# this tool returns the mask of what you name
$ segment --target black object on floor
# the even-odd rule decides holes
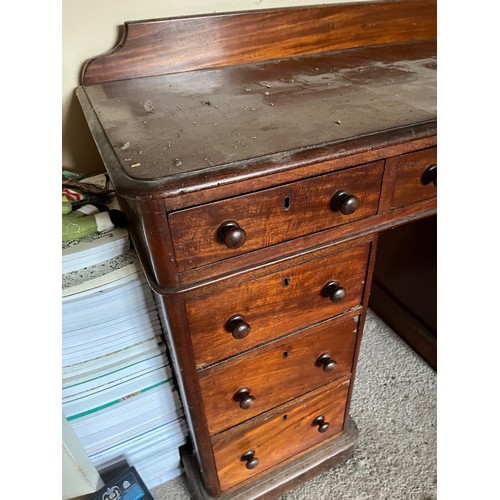
[[[107,482],[104,487],[103,487],[88,500],[138,500],[142,499],[147,500],[154,500],[154,498],[149,491],[134,467],[129,467]]]

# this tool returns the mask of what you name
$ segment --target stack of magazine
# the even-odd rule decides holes
[[[181,470],[178,448],[185,443],[187,433],[180,401],[174,382],[166,350],[162,328],[153,296],[134,251],[130,249],[127,229],[117,229],[63,244],[62,309],[63,350],[62,355],[62,405],[64,413],[96,468],[101,471],[125,462],[136,468],[147,487],[152,488],[181,474]]]

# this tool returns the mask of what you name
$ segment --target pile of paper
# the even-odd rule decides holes
[[[152,488],[180,474],[181,470],[178,448],[185,443],[187,433],[180,401],[174,382],[158,313],[153,296],[134,251],[130,250],[127,231],[118,230],[99,235],[95,239],[96,253],[92,252],[92,238],[70,245],[71,252],[65,254],[63,246],[62,312],[63,345],[62,360],[63,389],[62,393],[63,411],[96,468],[101,471],[125,460],[136,469],[148,488]],[[81,255],[77,250],[80,245],[82,249]],[[104,261],[95,255],[105,256]]]

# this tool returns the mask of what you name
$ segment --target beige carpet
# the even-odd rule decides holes
[[[433,500],[437,498],[436,416],[436,373],[417,355],[384,323],[373,312],[368,311],[351,408],[351,414],[359,428],[359,440],[353,456],[349,461],[313,479],[283,496],[281,500],[400,500]],[[153,489],[152,494],[156,500],[186,500],[190,499],[183,475]]]

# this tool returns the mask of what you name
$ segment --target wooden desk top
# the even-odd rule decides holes
[[[266,175],[271,171],[290,170],[301,164],[324,161],[344,155],[373,150],[384,146],[436,135],[436,40],[417,41],[350,48],[250,63],[93,83],[78,88],[77,93],[98,146],[107,159],[107,166],[118,193],[127,198],[168,197]],[[146,22],[143,30],[152,29]]]

